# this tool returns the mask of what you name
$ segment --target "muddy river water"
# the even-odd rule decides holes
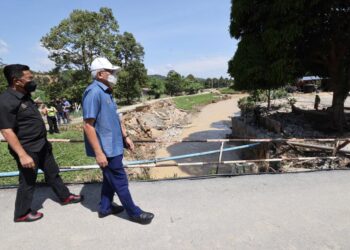
[[[181,140],[194,140],[217,139],[225,139],[227,134],[231,133],[230,125],[231,121],[231,116],[238,115],[240,110],[237,106],[237,101],[245,95],[235,95],[230,99],[220,101],[216,103],[210,104],[201,109],[201,111],[193,116],[190,126],[183,128],[182,132],[174,139]],[[175,143],[162,148],[158,149],[156,153],[156,158],[174,156],[197,153],[220,149],[221,145],[221,142],[199,143]],[[205,167],[193,166],[189,167],[170,167],[152,168],[150,171],[150,175],[151,179],[178,177],[196,176],[210,173],[211,169]],[[192,157],[178,160],[176,162],[199,162],[218,161],[219,157],[219,153],[209,155]],[[230,152],[224,152],[222,156],[222,160],[230,160],[237,159],[237,155],[232,151]],[[224,148],[231,147],[234,145],[224,145]]]

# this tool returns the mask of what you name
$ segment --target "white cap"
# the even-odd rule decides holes
[[[96,71],[104,69],[116,71],[116,72],[120,70],[120,67],[118,66],[112,65],[110,61],[107,59],[103,57],[97,57],[99,58],[95,58],[91,64],[91,71]]]

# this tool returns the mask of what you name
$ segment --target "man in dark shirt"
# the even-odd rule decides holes
[[[43,214],[31,209],[35,184],[37,176],[37,172],[39,168],[44,172],[46,181],[52,188],[55,193],[61,201],[63,205],[67,204],[80,202],[83,196],[71,194],[59,175],[59,169],[52,152],[52,146],[47,140],[46,128],[40,113],[31,97],[30,93],[35,90],[36,85],[33,79],[33,75],[27,65],[14,64],[8,65],[4,68],[4,74],[10,87],[0,95],[0,131],[9,144],[9,151],[16,161],[19,171],[19,185],[15,205],[14,222],[28,222],[37,220],[42,218]]]
[[[61,120],[63,124],[64,122],[65,124],[65,121],[63,107],[61,100],[57,99],[56,98],[55,107],[57,111],[57,117],[58,125],[61,125]]]

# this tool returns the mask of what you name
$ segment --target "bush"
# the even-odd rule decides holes
[[[199,93],[197,92],[201,89],[203,89],[203,85],[201,83],[197,82],[189,82],[189,81],[185,83],[186,87],[185,85],[185,92],[188,94],[194,94]]]
[[[241,109],[242,113],[252,110],[253,110],[256,104],[256,103],[252,97],[250,96],[246,97],[244,97],[238,100],[238,107]]]
[[[235,94],[238,92],[236,91],[231,87],[226,87],[228,88],[220,88],[219,90],[221,94]]]
[[[284,88],[280,88],[272,91],[271,99],[279,99],[283,98],[288,97],[289,94],[288,93],[286,89]]]

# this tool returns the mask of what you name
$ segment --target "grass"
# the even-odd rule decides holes
[[[219,90],[221,94],[236,94],[239,93],[235,90],[231,88],[220,88]]]
[[[67,129],[66,131],[62,129],[61,130],[59,134],[48,134],[48,139],[64,139],[79,140],[84,140],[83,133],[82,129],[77,128],[73,128],[67,127]],[[79,128],[79,125],[75,125],[78,126]],[[70,126],[69,124],[68,126]]]
[[[60,167],[74,166],[85,165],[90,165],[95,164],[95,159],[91,157],[86,157],[84,143],[73,143],[53,142],[53,151],[56,161]],[[99,181],[102,177],[99,169],[94,170],[79,171],[69,172],[61,172],[61,176],[66,183],[79,182]],[[9,153],[7,143],[0,143],[0,172],[17,171],[17,166],[15,161]],[[71,130],[67,131],[63,131],[61,134],[48,135],[48,138],[65,139],[69,139],[82,140],[83,136],[81,131]],[[12,177],[8,178],[0,178],[0,185],[16,185],[18,182],[18,177]],[[44,182],[43,175],[38,175],[38,182]]]
[[[95,159],[91,157],[86,157],[84,143],[82,142],[67,143],[63,142],[53,142],[53,151],[56,161],[60,167],[87,165],[95,164]],[[185,96],[175,98],[176,107],[185,110],[192,111],[201,106],[211,103],[219,97],[210,92],[209,94]],[[61,172],[61,176],[64,182],[68,183],[77,182],[83,182],[98,181],[102,179],[101,173],[99,169],[94,170],[89,170],[69,172]],[[75,124],[73,125],[66,125],[61,127],[61,134],[48,134],[48,139],[60,139],[83,140],[82,124]],[[15,161],[9,153],[7,143],[0,143],[0,172],[17,171],[17,166]],[[18,184],[18,177],[2,178],[0,176],[0,185],[14,185]],[[43,175],[38,175],[38,182],[44,182]]]
[[[199,95],[183,96],[174,98],[174,101],[177,108],[189,111],[194,111],[197,107],[209,104],[218,99],[218,97],[212,93],[210,93],[208,94]]]

